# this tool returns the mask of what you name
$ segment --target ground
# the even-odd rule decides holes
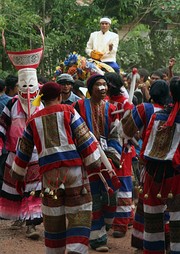
[[[44,246],[43,233],[43,225],[38,226],[37,229],[39,230],[40,234],[40,239],[35,241],[26,238],[25,235],[26,228],[27,227],[23,226],[22,230],[10,230],[9,228],[12,222],[10,221],[4,220],[0,220],[0,254],[45,254]],[[110,247],[109,253],[114,254],[133,254],[134,249],[132,248],[131,247],[130,243],[131,233],[132,229],[129,229],[126,236],[125,237],[120,239],[116,238],[116,239],[112,237],[112,233],[110,230],[109,234],[108,243],[109,249]],[[89,254],[97,254],[98,252],[91,250],[90,250]]]

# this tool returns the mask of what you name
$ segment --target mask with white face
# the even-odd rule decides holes
[[[32,105],[32,101],[38,96],[39,92],[39,88],[36,69],[32,68],[24,68],[18,71],[18,80],[19,92],[18,90],[19,99],[21,103],[23,109],[29,117],[30,115],[34,113],[36,107]]]

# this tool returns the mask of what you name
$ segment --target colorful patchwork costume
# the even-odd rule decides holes
[[[120,131],[121,135],[128,139],[132,138],[138,130],[140,133],[142,140],[144,140],[149,122],[153,113],[163,109],[164,108],[163,104],[165,103],[169,93],[168,87],[165,81],[160,81],[160,80],[155,82],[151,87],[150,91],[150,95],[154,103],[143,103],[133,108],[130,114],[129,114],[122,120],[121,124],[122,128]],[[140,190],[139,194],[137,208],[135,214],[133,225],[132,240],[132,246],[138,249],[143,249],[143,242],[144,222],[143,199],[143,194]],[[143,189],[143,185],[145,172],[143,168],[141,168],[140,184]],[[166,226],[168,232],[168,223]]]
[[[117,155],[117,160],[119,164],[120,158],[120,152],[121,148],[118,139],[117,133],[109,134],[113,126],[114,122],[118,119],[117,115],[110,115],[115,110],[115,106],[103,100],[101,101],[100,105],[93,104],[90,99],[85,99],[83,100],[79,100],[75,105],[75,107],[85,121],[91,132],[94,134],[99,142],[101,137],[106,140],[107,144],[107,149],[109,148],[111,150],[111,154]],[[107,230],[111,227],[116,209],[116,194],[109,196],[101,180],[98,175],[90,176],[90,181],[91,191],[93,199],[93,214],[90,239],[90,244],[93,249],[97,249],[97,248],[107,244]],[[106,174],[105,177],[109,185],[109,186],[113,188],[113,184],[110,180]]]
[[[26,167],[31,157],[34,145],[37,147],[39,162],[39,173],[43,176],[42,200],[42,208],[45,231],[45,245],[47,254],[54,254],[65,253],[66,249],[70,253],[79,253],[88,254],[88,249],[91,221],[92,200],[87,172],[94,169],[99,170],[101,164],[99,151],[97,148],[97,144],[92,137],[86,125],[83,120],[72,106],[59,104],[48,106],[31,117],[25,130],[19,146],[13,167],[13,176],[22,180],[26,172]],[[61,86],[58,84],[54,85],[52,81],[44,85],[42,90],[49,86],[50,90],[48,90],[47,97],[53,90]],[[87,171],[83,169],[87,167]]]
[[[165,253],[164,215],[164,212],[167,206],[169,212],[170,244],[170,253],[175,254],[180,253],[180,184],[179,186],[180,178],[180,111],[178,112],[172,125],[165,126],[165,122],[167,121],[169,116],[172,111],[172,107],[158,112],[153,115],[146,133],[146,138],[143,145],[143,152],[146,163],[146,172],[143,191],[144,199],[143,198],[144,208],[144,243],[143,245],[144,249],[143,254],[149,254],[154,253],[161,254]]]

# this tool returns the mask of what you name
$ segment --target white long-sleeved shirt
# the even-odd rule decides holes
[[[86,47],[85,52],[90,56],[92,50],[95,50],[104,53],[103,57],[101,59],[102,62],[116,62],[116,54],[118,47],[119,42],[119,38],[118,34],[114,33],[115,32],[107,31],[104,35],[102,31],[97,31],[92,33],[91,33],[88,41]],[[109,45],[112,44],[113,44],[113,48],[110,52],[109,49]]]

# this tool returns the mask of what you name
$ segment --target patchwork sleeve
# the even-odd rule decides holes
[[[71,128],[76,141],[76,145],[77,149],[83,160],[85,167],[88,168],[95,169],[100,168],[101,163],[100,160],[100,154],[98,149],[97,144],[93,137],[92,137],[88,128],[86,124],[76,110],[75,111],[74,109],[75,113],[72,120]]]
[[[12,166],[13,173],[23,177],[26,175],[26,168],[31,158],[34,147],[34,144],[32,135],[32,131],[30,125],[28,125],[24,131],[22,138],[20,138],[18,143],[16,155],[14,162]]]

